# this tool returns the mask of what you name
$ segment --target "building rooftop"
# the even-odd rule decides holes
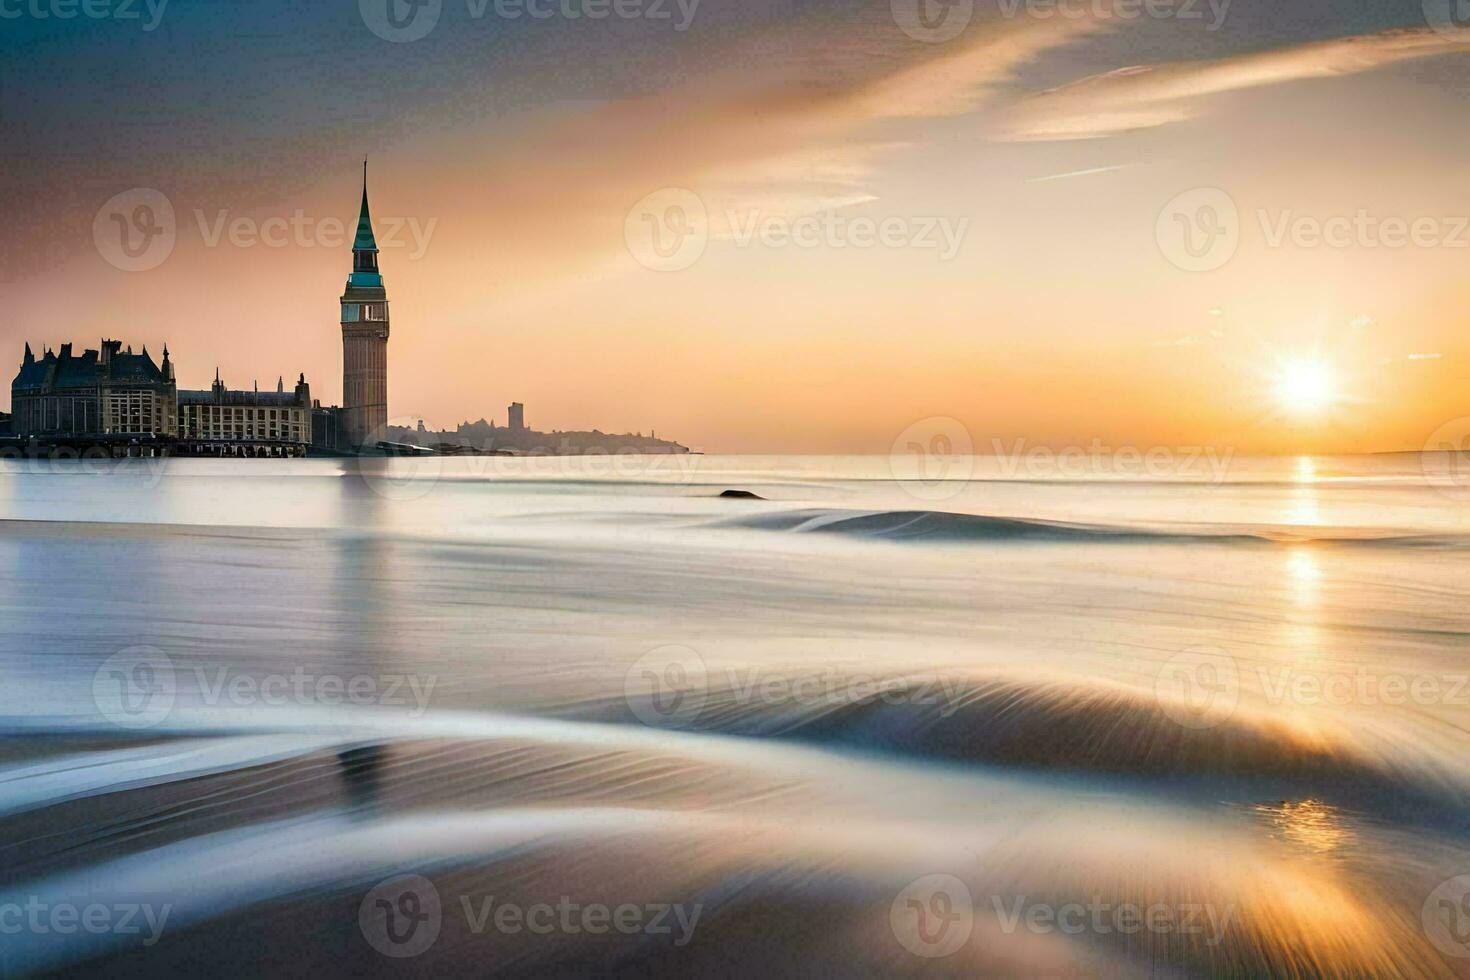
[[[72,354],[72,344],[63,344],[57,353],[47,350],[41,358],[35,358],[27,343],[25,357],[12,386],[12,391],[40,390],[49,386],[55,390],[69,390],[97,387],[103,379],[104,369],[101,352],[88,348],[79,355]],[[108,353],[106,375],[112,384],[162,384],[167,382],[163,372],[144,348],[143,353],[133,354],[130,348],[124,352],[119,341],[102,341]]]
[[[299,403],[295,392],[225,391],[221,393],[211,390],[182,390],[178,390],[178,404],[183,405],[217,405],[251,407],[310,407]]]

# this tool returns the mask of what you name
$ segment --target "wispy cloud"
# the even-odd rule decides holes
[[[1096,175],[1124,170],[1137,165],[1136,163],[1106,166],[1086,169],[1027,179],[1026,183],[1041,183],[1074,178]]]
[[[1327,78],[1364,72],[1401,62],[1468,50],[1463,43],[1426,29],[1393,31],[1311,43],[1282,49],[1215,60],[1128,67],[1088,78],[1026,98],[996,115],[994,138],[1013,141],[1093,139],[1185,121],[1206,111],[1211,96],[1308,79]]]
[[[624,221],[630,207],[646,195],[665,188],[693,189],[709,208],[712,234],[725,235],[723,216],[730,211],[792,217],[873,200],[874,175],[882,159],[908,147],[883,127],[889,122],[952,116],[996,104],[1019,70],[1046,53],[1094,32],[1099,26],[1088,20],[976,22],[964,38],[943,46],[913,44],[885,19],[837,40],[824,31],[784,32],[778,37],[740,39],[717,59],[722,63],[765,63],[766,72],[717,70],[651,96],[577,106],[530,124],[499,126],[493,139],[477,136],[472,144],[434,152],[477,161],[477,169],[464,175],[474,187],[458,196],[488,211],[498,226],[517,228],[513,253],[495,257],[512,282],[526,283],[594,266],[624,251]],[[456,229],[446,221],[438,234],[450,255]]]

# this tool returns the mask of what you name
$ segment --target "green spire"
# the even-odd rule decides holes
[[[354,251],[378,252],[372,225],[369,208],[367,189],[367,160],[364,160],[363,189],[359,221],[353,246]]]

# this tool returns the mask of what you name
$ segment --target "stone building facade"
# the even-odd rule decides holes
[[[304,456],[312,440],[313,405],[308,384],[302,374],[293,392],[287,392],[281,379],[275,392],[227,390],[217,371],[214,383],[209,390],[187,390],[178,392],[178,453],[182,455],[291,457]]]
[[[56,353],[48,350],[38,359],[27,343],[19,372],[12,384],[12,435],[24,440],[83,441],[98,443],[151,443],[168,441],[176,434],[178,396],[173,365],[165,346],[161,364],[155,364],[145,347],[139,355],[116,340],[103,340],[98,348],[74,354],[72,344],[63,344]]]

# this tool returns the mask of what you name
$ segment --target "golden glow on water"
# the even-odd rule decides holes
[[[1346,826],[1338,809],[1320,801],[1308,799],[1300,801],[1284,801],[1274,805],[1259,805],[1253,808],[1256,813],[1266,819],[1281,838],[1317,854],[1330,854],[1354,842],[1356,835]]]
[[[1290,613],[1285,617],[1282,649],[1291,662],[1299,663],[1316,658],[1325,645],[1322,630],[1318,620],[1321,595],[1322,568],[1318,553],[1309,545],[1293,546],[1286,554],[1283,584]],[[1285,523],[1292,525],[1320,526],[1323,522],[1319,503],[1320,491],[1317,481],[1317,463],[1310,455],[1297,458],[1292,476],[1292,485],[1288,490],[1289,507]]]
[[[1317,476],[1316,462],[1311,458],[1303,456],[1297,459],[1292,478],[1293,485],[1289,491],[1290,507],[1285,517],[1284,523],[1292,525],[1321,525],[1322,519],[1319,503],[1320,494],[1316,484]]]
[[[1319,598],[1319,590],[1322,571],[1318,557],[1311,548],[1306,546],[1292,549],[1287,558],[1287,567],[1290,582],[1297,605],[1307,607],[1317,606]]]
[[[260,885],[228,887],[322,917],[322,934],[339,927],[336,899],[317,909],[298,899],[299,882],[338,882],[342,866],[396,868],[435,848],[490,889],[561,895],[571,866],[602,901],[691,900],[752,880],[747,897],[793,944],[851,956],[831,973],[924,972],[891,928],[891,906],[906,887],[940,873],[957,876],[974,897],[976,938],[937,967],[983,976],[1091,976],[1173,970],[1186,975],[1452,977],[1419,920],[1426,895],[1470,861],[1470,848],[1448,832],[1468,785],[1463,712],[1453,703],[1380,706],[1293,683],[1348,674],[1353,665],[1411,678],[1445,653],[1444,631],[1467,629],[1464,550],[1306,543],[1278,524],[1296,502],[1321,500],[1325,520],[1348,537],[1394,528],[1470,533],[1454,503],[1391,474],[1396,458],[1361,463],[1376,478],[1357,482],[1334,460],[1284,459],[1203,495],[1196,486],[985,485],[983,498],[921,503],[869,476],[867,461],[757,463],[700,456],[698,479],[662,475],[610,489],[563,460],[460,460],[304,461],[269,478],[251,461],[168,460],[154,491],[142,466],[105,477],[45,470],[0,482],[12,525],[0,539],[12,634],[31,639],[5,656],[8,697],[27,719],[93,715],[95,656],[116,642],[116,582],[129,576],[131,602],[166,617],[181,681],[192,681],[207,636],[222,646],[220,669],[435,678],[426,711],[349,704],[262,705],[248,716],[182,698],[167,722],[182,737],[233,740],[218,798],[292,818],[224,837],[181,780],[202,765],[170,743],[100,752],[89,736],[54,785],[57,832],[28,844],[27,864],[62,896],[105,873],[116,894],[195,887],[199,865],[249,864]],[[1229,536],[1245,525],[1271,528],[1274,542],[1138,544],[1091,532],[1013,545],[965,509],[1047,520],[1084,518],[1128,530],[1158,506]],[[1076,936],[992,925],[1043,902],[1204,908],[1202,931]],[[692,730],[635,723],[629,667],[657,649],[696,658]],[[848,516],[924,507],[954,512],[933,540],[777,532],[771,514]],[[100,863],[72,847],[73,775],[102,794],[137,793],[137,805],[109,820],[107,840],[140,840],[148,859]],[[264,790],[250,774],[299,737],[302,779],[318,773],[322,738],[347,746],[332,791],[297,793],[293,767]],[[693,946],[720,966],[746,955],[765,920],[717,914],[713,906]],[[470,949],[480,968],[539,968],[510,938]],[[188,806],[175,845],[152,848],[148,829],[158,806]],[[721,486],[754,487],[770,499],[738,512],[716,494]],[[185,936],[209,954],[226,941],[206,926]],[[886,677],[918,678],[893,698],[878,697]],[[138,785],[144,762],[178,778]],[[1423,809],[1398,823],[1400,788]]]
[[[1322,567],[1319,555],[1309,545],[1291,548],[1285,559],[1285,590],[1290,613],[1284,625],[1283,649],[1289,660],[1298,664],[1305,660],[1315,659],[1325,646],[1323,631],[1319,622],[1321,594]]]

